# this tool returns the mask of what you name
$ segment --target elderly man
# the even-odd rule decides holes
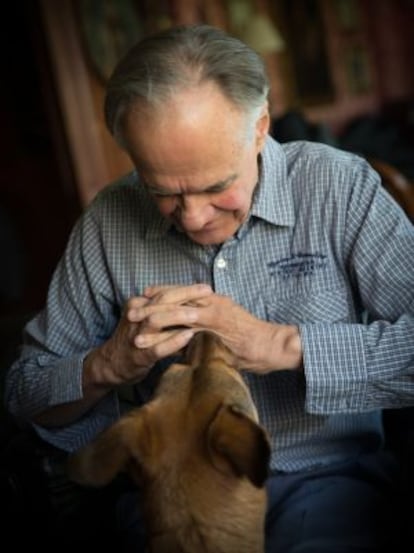
[[[273,440],[266,529],[267,553],[379,551],[390,532],[387,509],[395,464],[383,449],[382,410],[414,403],[414,229],[404,212],[380,185],[380,178],[362,158],[325,145],[306,142],[278,143],[269,136],[268,83],[261,58],[242,42],[211,26],[176,27],[142,40],[120,61],[107,85],[105,111],[108,128],[133,161],[136,171],[103,190],[77,222],[52,280],[45,309],[26,326],[23,351],[8,373],[6,399],[10,412],[32,423],[41,438],[68,452],[76,450],[117,419],[125,407],[125,387],[133,391],[132,405],[147,401],[160,367],[179,354],[197,330],[206,329],[220,336],[239,359],[263,423]],[[144,550],[144,538],[135,501],[128,494],[118,501],[123,536],[133,551]]]

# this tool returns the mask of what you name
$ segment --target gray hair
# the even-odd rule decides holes
[[[132,47],[118,63],[107,84],[104,110],[106,125],[113,136],[122,146],[121,125],[124,114],[135,102],[142,101],[151,105],[162,105],[177,91],[209,81],[216,83],[225,96],[249,116],[249,120],[256,117],[255,122],[267,100],[269,85],[263,60],[260,55],[244,43],[215,27],[201,24],[176,26],[145,38]]]

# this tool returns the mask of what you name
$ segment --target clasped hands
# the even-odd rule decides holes
[[[228,297],[214,293],[210,286],[203,284],[184,286],[152,286],[145,289],[143,295],[131,298],[126,304],[120,321],[113,335],[103,347],[113,373],[114,384],[132,383],[141,380],[158,360],[177,353],[183,349],[197,331],[207,330],[219,336],[238,359],[240,367],[263,373],[282,368],[297,368],[301,360],[300,341],[296,327],[271,323],[258,319]],[[296,354],[296,359],[289,359],[282,353],[286,346]],[[287,363],[295,366],[283,366]]]

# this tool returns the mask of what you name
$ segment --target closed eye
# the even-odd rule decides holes
[[[232,183],[237,179],[238,175],[233,173],[231,176],[225,179],[207,187],[193,191],[175,193],[170,190],[164,189],[156,185],[152,185],[144,180],[144,184],[151,195],[158,197],[173,197],[180,196],[186,194],[216,194],[222,192],[231,186]]]

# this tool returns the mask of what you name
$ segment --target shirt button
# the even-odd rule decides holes
[[[222,269],[226,267],[227,265],[227,263],[225,259],[223,258],[219,258],[216,264],[219,269]]]

